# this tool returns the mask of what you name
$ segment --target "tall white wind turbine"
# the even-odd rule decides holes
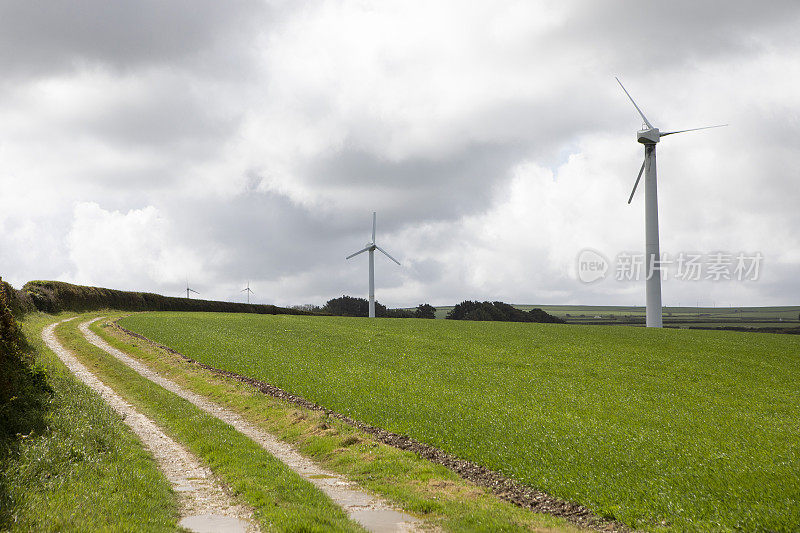
[[[727,126],[727,124],[688,129],[668,132],[661,132],[650,123],[618,78],[616,79],[644,121],[643,129],[637,132],[637,141],[645,146],[645,157],[627,204],[630,204],[640,180],[643,172],[645,172],[645,198],[646,252],[645,256],[646,286],[646,327],[662,327],[661,281],[658,218],[656,155],[656,145],[662,137],[673,134]]]
[[[376,230],[376,213],[373,211],[372,240],[364,248],[352,254],[345,259],[349,259],[365,252],[369,252],[369,317],[374,319],[375,315],[374,277],[374,253],[376,249],[380,251],[390,259],[399,265],[401,263],[395,259],[387,252],[375,244]]]
[[[247,283],[247,287],[241,291],[239,292],[246,292],[247,294],[247,302],[249,305],[250,301],[250,295],[255,293],[250,289],[249,284],[249,280]]]

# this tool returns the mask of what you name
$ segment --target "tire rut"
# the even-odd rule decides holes
[[[140,413],[78,361],[74,353],[64,347],[57,339],[54,330],[57,325],[73,319],[68,319],[47,326],[42,331],[42,339],[76,377],[93,390],[113,409],[118,413],[154,457],[160,468],[179,496],[181,518],[179,525],[189,530],[200,533],[221,531],[250,533],[260,531],[252,519],[252,510],[232,503],[231,498],[216,481],[210,470],[182,446],[166,435],[152,420]]]

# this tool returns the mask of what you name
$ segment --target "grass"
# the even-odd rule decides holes
[[[88,317],[83,315],[80,319],[60,325],[55,330],[65,346],[69,347],[90,370],[142,413],[155,420],[164,431],[205,462],[218,477],[229,486],[234,495],[255,510],[255,517],[263,531],[362,531],[361,527],[349,519],[346,513],[313,485],[302,478],[251,440],[220,420],[207,414],[187,401],[153,383],[86,341],[76,327]]]
[[[424,518],[426,523],[447,531],[577,531],[563,519],[538,514],[519,508],[492,495],[488,490],[465,481],[445,468],[421,459],[412,453],[404,452],[377,442],[369,435],[317,411],[309,411],[260,393],[252,387],[218,375],[187,362],[181,358],[130,338],[98,323],[92,326],[93,330],[114,346],[125,351],[180,385],[239,413],[250,422],[288,442],[326,468],[344,475],[367,489]]]
[[[644,328],[407,320],[373,320],[326,317],[262,316],[172,313],[146,313],[125,318],[121,324],[205,363],[261,379],[368,423],[410,436],[490,467],[557,496],[580,502],[599,513],[638,528],[685,530],[763,530],[788,531],[800,529],[800,448],[798,444],[800,400],[800,337],[779,335],[704,331],[648,330]]]
[[[88,388],[74,378],[56,356],[46,348],[40,336],[41,329],[55,318],[48,315],[31,315],[23,325],[24,334],[34,350],[36,363],[44,372],[52,392],[43,404],[41,428],[20,438],[15,451],[0,467],[0,476],[6,492],[5,524],[0,524],[12,531],[92,531],[103,530],[126,531],[176,531],[178,516],[177,502],[168,482],[134,434],[106,404]]]

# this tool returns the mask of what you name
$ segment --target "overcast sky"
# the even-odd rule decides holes
[[[321,303],[341,294],[367,297],[367,257],[343,259],[370,240],[372,210],[378,212],[378,242],[403,264],[376,256],[377,300],[391,307],[454,303],[466,299],[498,299],[515,303],[644,305],[644,282],[614,280],[620,253],[640,254],[644,247],[643,189],[626,205],[644,153],[634,136],[642,121],[613,78],[618,75],[653,124],[665,131],[730,122],[729,127],[667,137],[657,147],[662,253],[763,255],[757,280],[665,280],[665,305],[800,305],[800,3],[793,1],[614,2],[568,1],[407,2],[110,1],[84,0],[46,2],[4,1],[0,11],[0,275],[17,287],[32,279],[55,279],[83,284],[180,295],[188,282],[205,298],[243,301],[248,279],[258,302],[280,304]],[[589,284],[579,281],[576,257],[589,247],[609,260],[608,277]]]

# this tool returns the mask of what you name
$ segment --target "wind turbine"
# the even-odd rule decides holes
[[[364,248],[346,257],[347,260],[364,252],[369,252],[369,317],[374,319],[375,315],[374,279],[374,253],[376,249],[380,251],[390,259],[399,265],[401,264],[387,252],[375,244],[376,226],[376,214],[374,211],[373,214],[372,241],[368,243]]]
[[[239,292],[246,292],[247,294],[247,302],[249,305],[250,301],[250,294],[254,294],[252,290],[250,289],[249,284],[249,280],[247,283],[247,287],[241,291]]]
[[[189,289],[188,280],[187,278],[186,294],[187,292],[187,299],[190,298],[190,292],[197,294],[199,294],[198,292],[190,288]]]
[[[666,132],[661,132],[650,123],[618,78],[615,78],[644,121],[643,129],[637,132],[637,141],[645,146],[645,157],[628,201],[630,205],[643,172],[645,172],[645,182],[646,268],[646,327],[662,327],[661,281],[659,241],[657,187],[656,156],[656,145],[662,137],[673,134],[727,126],[726,124]]]

